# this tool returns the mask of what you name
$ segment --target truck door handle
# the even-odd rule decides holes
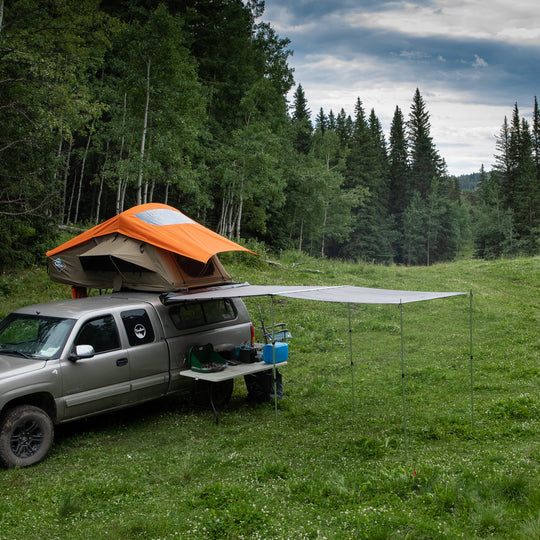
[[[124,366],[128,364],[128,359],[126,358],[121,358],[116,360],[116,365],[120,367],[120,366]]]

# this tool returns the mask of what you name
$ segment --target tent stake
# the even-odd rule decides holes
[[[348,311],[349,333],[350,357],[351,374],[352,388],[352,404],[353,414],[357,413],[356,412],[355,403],[355,397],[354,374],[353,353],[352,336],[351,313],[350,303],[347,303]]]
[[[403,431],[405,450],[405,455],[407,459],[408,454],[407,433],[406,416],[407,418],[406,410],[405,387],[405,361],[404,344],[403,321],[403,305],[401,300],[399,304],[400,314],[401,343],[401,359],[402,381],[402,404],[403,426]]]

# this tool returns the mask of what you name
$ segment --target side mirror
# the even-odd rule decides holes
[[[77,345],[73,354],[73,352],[69,355],[69,360],[74,361],[81,359],[90,358],[94,356],[95,352],[93,346],[89,345]]]

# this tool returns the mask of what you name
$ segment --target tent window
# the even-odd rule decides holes
[[[177,254],[175,254],[178,263],[183,272],[184,272],[189,276],[193,278],[198,278],[210,276],[214,276],[215,270],[214,265],[211,259],[205,263]]]
[[[193,221],[182,213],[174,209],[162,209],[152,209],[140,212],[135,214],[135,217],[148,224],[152,225],[161,226],[165,225],[188,224],[194,223]]]
[[[146,268],[114,256],[106,255],[96,255],[94,256],[80,256],[81,267],[86,271],[109,272],[133,272],[138,273],[151,271]]]

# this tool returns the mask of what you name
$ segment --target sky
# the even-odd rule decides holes
[[[396,107],[408,118],[415,90],[419,89],[430,115],[432,138],[440,154],[446,161],[449,173],[455,175],[479,172],[481,164],[489,171],[495,162],[496,140],[506,116],[510,120],[516,102],[521,116],[531,121],[535,95],[540,101],[540,18],[537,0],[267,0],[262,20],[269,23],[281,38],[288,38],[293,55],[289,58],[296,84],[302,85],[314,120],[321,107],[327,115],[332,110],[336,116],[342,108],[353,117],[356,101],[360,97],[367,117],[373,108],[388,138],[390,126]]]

